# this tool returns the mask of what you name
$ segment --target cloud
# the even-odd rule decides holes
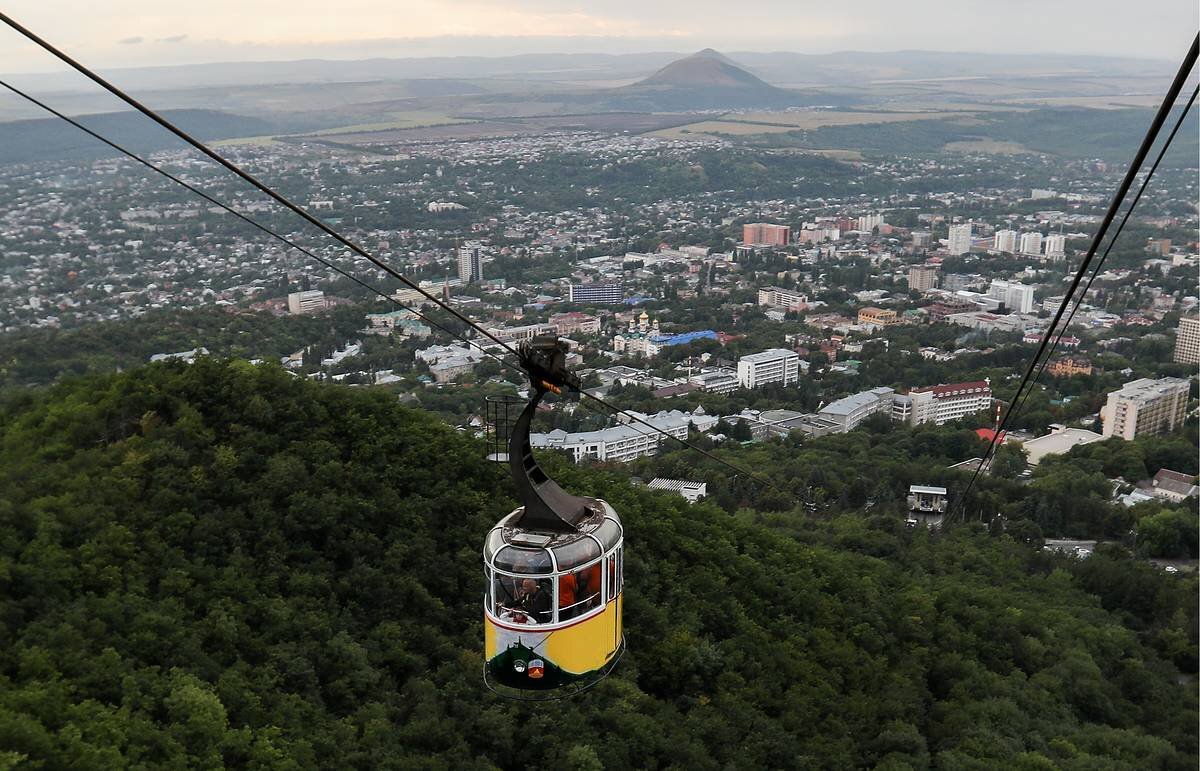
[[[144,38],[140,36],[132,36],[134,37],[129,37],[119,40],[118,43],[124,45],[132,45],[139,44],[144,42]]]
[[[163,43],[169,43],[171,44],[183,42],[188,36],[185,34],[179,34],[157,39],[156,42]]]

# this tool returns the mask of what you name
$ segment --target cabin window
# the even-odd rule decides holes
[[[554,613],[554,585],[551,578],[526,575],[509,575],[497,572],[491,585],[494,602],[492,612],[501,622],[517,625],[535,625],[552,623]]]
[[[597,561],[592,564],[574,571],[569,571],[558,577],[558,621],[567,621],[586,614],[601,605],[602,590],[601,583],[602,573],[601,562]]]
[[[554,547],[554,554],[559,570],[564,571],[583,565],[601,556],[601,550],[597,541],[590,537],[586,536],[570,542]]]
[[[494,567],[500,570],[512,573],[527,574],[548,574],[553,572],[553,565],[549,552],[544,549],[537,549],[507,546],[497,552],[493,560]]]

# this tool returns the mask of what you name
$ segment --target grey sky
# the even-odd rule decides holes
[[[149,0],[117,0],[86,4],[71,0],[5,0],[4,11],[91,65],[104,67],[249,60],[390,57],[566,51],[688,51],[709,46],[723,50],[784,50],[811,53],[851,50],[883,51],[908,49],[1024,53],[1085,53],[1175,60],[1182,54],[1200,22],[1196,0],[869,0],[833,3],[799,0],[519,0],[211,0],[195,5]],[[0,31],[0,72],[56,71],[54,63],[9,31]]]

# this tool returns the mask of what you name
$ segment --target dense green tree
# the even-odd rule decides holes
[[[548,708],[495,699],[480,684],[479,547],[488,528],[513,507],[502,470],[484,461],[481,443],[380,391],[311,383],[270,366],[203,358],[72,380],[3,403],[0,416],[0,759],[17,767],[510,768],[1038,767],[1193,768],[1197,749],[1195,688],[1179,684],[1180,668],[1195,670],[1196,578],[1166,575],[1114,549],[1077,561],[966,525],[935,533],[904,529],[895,512],[878,513],[914,478],[940,480],[948,452],[967,454],[979,448],[972,432],[951,427],[726,446],[718,451],[773,477],[817,507],[812,516],[788,496],[732,509],[628,485],[627,475],[545,461],[567,489],[607,499],[623,515],[627,540],[626,629],[630,648],[615,674],[586,695]],[[1078,506],[1085,521],[1104,475],[1067,464],[1036,475],[1030,501]],[[748,501],[759,495],[752,480],[704,471],[721,497]],[[1022,488],[1009,480],[989,480],[986,492]]]

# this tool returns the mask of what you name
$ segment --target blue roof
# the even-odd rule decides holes
[[[635,305],[656,300],[659,298],[644,296],[636,296],[638,297],[625,298],[622,302],[628,305]]]
[[[699,339],[707,339],[718,340],[717,332],[710,330],[702,330],[671,335],[661,335],[652,337],[651,342],[664,346],[671,346],[688,343],[692,342]]]

